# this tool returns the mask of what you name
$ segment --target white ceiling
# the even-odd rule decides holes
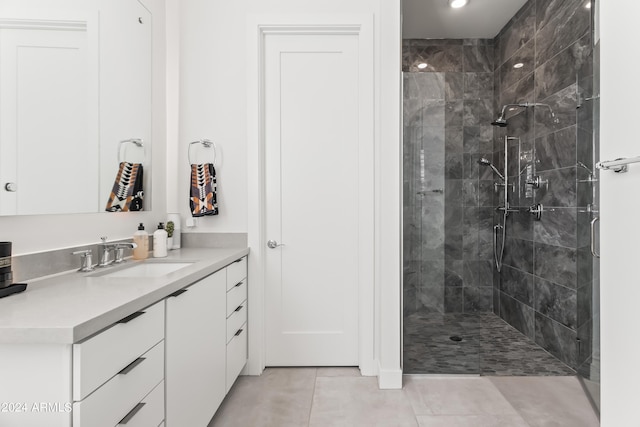
[[[468,5],[460,9],[453,9],[448,6],[448,0],[403,0],[403,38],[493,38],[526,2],[528,0],[469,0]]]

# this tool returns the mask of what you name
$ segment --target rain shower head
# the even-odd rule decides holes
[[[483,166],[488,166],[500,177],[502,181],[506,181],[504,175],[500,173],[496,167],[486,158],[485,157],[481,157],[478,161],[479,164]]]
[[[507,122],[505,118],[501,115],[500,117],[491,123],[491,125],[501,127],[505,127],[507,126]]]
[[[490,123],[494,126],[503,127],[507,127],[506,112],[508,108],[515,109],[515,107],[522,108],[527,108],[533,105],[529,103],[521,103],[519,104],[509,104],[503,105],[501,112],[499,116],[495,121]]]

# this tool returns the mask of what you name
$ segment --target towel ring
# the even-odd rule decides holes
[[[215,164],[217,156],[217,149],[216,144],[212,141],[208,139],[200,139],[202,140],[194,141],[189,143],[188,152],[188,161],[190,165],[193,164],[191,156],[192,146],[195,144],[200,144],[204,146],[206,148],[212,148],[213,150],[213,159],[212,163],[215,167]]]
[[[143,153],[144,151],[144,144],[142,139],[140,138],[130,138],[132,139],[128,139],[120,141],[118,146],[118,150],[117,154],[118,164],[122,163],[121,155],[122,149],[122,145],[128,143],[134,144],[138,147],[143,149]]]

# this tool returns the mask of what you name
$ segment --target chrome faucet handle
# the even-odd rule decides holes
[[[110,251],[115,250],[115,244],[110,243],[106,243],[107,237],[105,236],[100,237],[102,242],[101,244],[102,248],[102,252],[100,257],[100,261],[97,267],[105,267],[113,263],[114,261],[110,259],[109,254]]]
[[[92,252],[92,249],[83,250],[72,252],[72,255],[81,255],[81,268],[77,271],[84,272],[89,272],[94,270],[92,263]]]

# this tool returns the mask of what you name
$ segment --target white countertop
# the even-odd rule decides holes
[[[37,280],[31,280],[25,292],[0,299],[0,344],[16,343],[25,344],[71,344],[81,341],[127,316],[148,306],[218,270],[248,254],[248,248],[184,248],[170,251],[167,258],[148,258],[152,262],[194,262],[192,264],[160,277],[131,278],[95,276],[112,268],[116,270],[122,267],[109,267],[89,273],[69,272]],[[139,261],[128,260],[126,264],[130,265]]]

